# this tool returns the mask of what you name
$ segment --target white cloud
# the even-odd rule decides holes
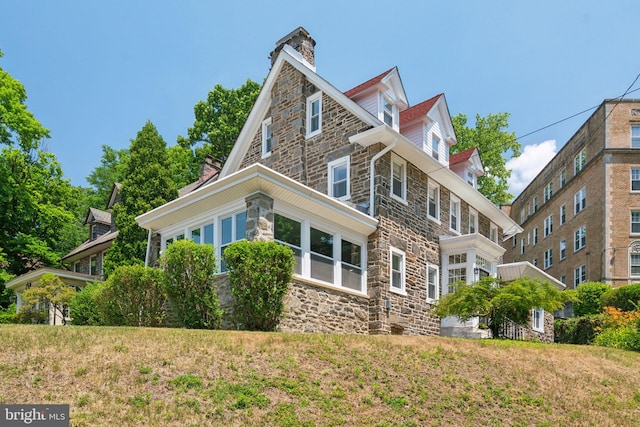
[[[511,176],[507,181],[509,186],[509,192],[516,196],[525,188],[557,153],[556,140],[548,140],[537,144],[531,144],[524,147],[520,156],[516,158],[509,159],[506,163],[506,169],[512,169]]]

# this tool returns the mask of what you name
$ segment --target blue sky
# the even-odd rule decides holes
[[[452,115],[462,112],[472,120],[478,114],[510,112],[510,131],[522,136],[623,94],[640,72],[637,44],[640,3],[634,0],[598,1],[417,1],[216,1],[194,0],[80,1],[0,0],[0,48],[4,53],[0,66],[25,85],[28,94],[27,107],[52,132],[47,148],[56,154],[66,175],[74,185],[87,185],[86,178],[99,163],[103,144],[118,148],[127,147],[148,119],[153,122],[169,146],[194,123],[193,106],[218,84],[235,89],[249,78],[260,83],[270,70],[268,56],[277,40],[298,26],[304,26],[316,41],[316,71],[343,92],[396,65],[412,105],[444,92]],[[513,164],[512,192],[517,195],[526,183],[573,134],[589,116],[591,111],[520,139],[526,154]]]

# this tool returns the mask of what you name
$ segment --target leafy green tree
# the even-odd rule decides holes
[[[120,191],[120,202],[114,206],[113,213],[119,234],[107,252],[104,269],[106,275],[110,274],[117,266],[139,264],[143,263],[146,255],[147,231],[141,228],[135,221],[135,217],[172,200],[177,197],[177,190],[169,174],[169,165],[166,144],[153,124],[149,120],[138,133],[136,139],[132,141],[129,152],[129,159],[126,163],[125,172]]]
[[[579,285],[576,290],[576,300],[573,304],[573,310],[574,316],[579,317],[589,315],[594,315],[601,314],[603,310],[601,299],[601,296],[606,292],[611,289],[610,285],[598,282],[586,282]]]
[[[129,156],[129,148],[125,148],[118,150],[103,144],[100,165],[93,170],[87,178],[87,182],[91,185],[95,193],[92,203],[89,207],[104,209],[112,190],[114,184],[122,182],[126,175],[126,167]]]
[[[498,337],[501,325],[508,321],[524,327],[528,326],[531,319],[531,310],[539,308],[552,312],[562,307],[566,301],[573,298],[571,293],[560,291],[548,282],[526,277],[507,282],[498,282],[496,278],[486,277],[473,284],[456,284],[454,292],[443,296],[436,307],[436,314],[441,317],[455,316],[464,321],[476,316],[485,316],[488,322],[488,326],[494,337]]]
[[[96,326],[106,324],[100,308],[99,296],[105,286],[105,282],[94,282],[88,284],[79,292],[74,295],[70,303],[70,316],[74,325],[83,325]]]
[[[519,156],[521,152],[521,146],[513,132],[507,132],[509,113],[488,114],[485,118],[477,114],[475,128],[467,127],[467,115],[461,113],[451,118],[458,141],[451,149],[451,153],[454,154],[474,147],[478,149],[485,169],[485,174],[478,178],[478,190],[496,205],[510,203],[514,196],[508,192],[508,185],[507,180],[512,172],[506,168],[506,155],[513,157]]]
[[[242,240],[231,244],[224,250],[224,255],[229,271],[228,275],[231,291],[234,298],[233,311],[236,322],[244,328],[249,330],[272,331],[276,329],[282,316],[284,307],[284,299],[293,276],[294,262],[294,253],[288,246],[284,246],[272,241],[250,241]]]
[[[39,306],[44,301],[53,310],[54,318],[61,317],[63,324],[66,324],[67,310],[73,297],[76,292],[74,288],[64,283],[57,275],[51,273],[47,273],[42,276],[38,286],[34,286],[22,292],[22,299],[24,304],[21,308],[22,311],[39,311]]]
[[[206,101],[199,101],[194,107],[195,121],[193,126],[188,129],[188,138],[178,137],[178,143],[185,148],[190,148],[197,144],[203,144],[195,148],[195,166],[199,165],[208,154],[224,163],[228,156],[255,102],[260,91],[261,85],[248,79],[239,89],[227,89],[218,84],[209,93]]]
[[[17,145],[23,152],[27,153],[38,148],[42,140],[49,137],[49,130],[43,127],[28,109],[25,103],[27,98],[26,90],[22,84],[8,73],[4,69],[0,68],[0,144],[5,144],[10,146]],[[0,50],[0,58],[4,55]]]
[[[169,165],[169,172],[177,188],[183,187],[195,181],[199,178],[199,164],[196,164],[194,152],[190,149],[177,144],[168,148]]]
[[[166,273],[166,289],[171,308],[184,327],[188,328],[205,329],[214,329],[219,327],[222,315],[217,295],[217,287],[215,283],[216,261],[212,245],[199,245],[190,240],[180,240],[171,244],[164,252],[160,259],[160,264]]]

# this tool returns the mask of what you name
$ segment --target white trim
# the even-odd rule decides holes
[[[537,332],[544,333],[544,321],[545,313],[544,309],[540,308],[537,308],[532,310],[532,330]]]
[[[262,127],[261,157],[264,158],[271,156],[273,148],[273,139],[272,118],[270,117],[262,121],[261,129]],[[271,127],[271,147],[267,147],[267,142],[269,138],[268,133]]]
[[[322,104],[322,92],[318,91],[312,95],[308,96],[306,102],[306,112],[305,137],[308,138],[318,135],[322,132],[322,117],[323,113]],[[315,116],[312,115],[312,105],[317,102],[318,104],[318,112],[317,116],[318,124],[317,123],[318,128],[312,131],[311,126],[312,121]]]
[[[391,292],[406,296],[406,256],[405,252],[395,247],[391,247],[389,254],[389,288]],[[393,267],[393,262],[394,256],[400,257],[401,263],[399,272],[400,274],[400,287],[394,286],[393,277],[394,270]]]
[[[479,233],[479,217],[478,213],[475,209],[471,208],[469,208],[469,222],[468,227],[469,225],[468,233],[470,234]],[[471,228],[473,226],[474,230],[472,232]]]
[[[449,216],[449,230],[457,234],[461,234],[461,199],[451,193],[450,197]],[[452,226],[453,214],[455,210],[455,227]],[[454,207],[454,203],[457,205]]]
[[[439,266],[428,262],[426,268],[426,282],[427,287],[426,292],[426,303],[433,303],[439,299],[440,289],[440,281]],[[434,298],[429,298],[430,276],[430,272],[433,271],[435,275],[434,286],[435,287]]]
[[[402,158],[398,156],[394,153],[391,153],[391,158],[390,185],[390,196],[394,199],[399,201],[407,205],[407,162]],[[394,187],[394,166],[397,165],[401,167],[400,185],[401,185],[400,192],[401,190],[401,195],[395,194]]]
[[[434,180],[429,180],[428,184],[427,201],[427,214],[428,218],[435,222],[439,224],[441,223],[440,216],[440,185],[433,181]],[[431,191],[435,189],[435,216],[430,215],[430,205]]]
[[[327,186],[328,184],[328,195],[336,198],[343,201],[351,199],[350,189],[351,191],[350,178],[350,156],[344,156],[344,157],[334,160],[328,163]],[[346,166],[346,194],[339,196],[334,195],[334,185],[335,185],[333,172],[340,166]]]

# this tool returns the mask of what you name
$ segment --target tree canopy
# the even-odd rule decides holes
[[[506,131],[508,124],[509,113],[488,114],[485,118],[477,114],[474,128],[467,126],[467,116],[461,113],[451,118],[455,130],[458,143],[452,146],[451,155],[474,147],[478,149],[485,169],[485,175],[478,178],[478,190],[496,205],[510,203],[514,196],[508,192],[507,180],[512,172],[506,168],[507,159],[503,156],[510,154],[510,158],[519,156],[521,152],[521,145],[516,138],[515,133]]]

